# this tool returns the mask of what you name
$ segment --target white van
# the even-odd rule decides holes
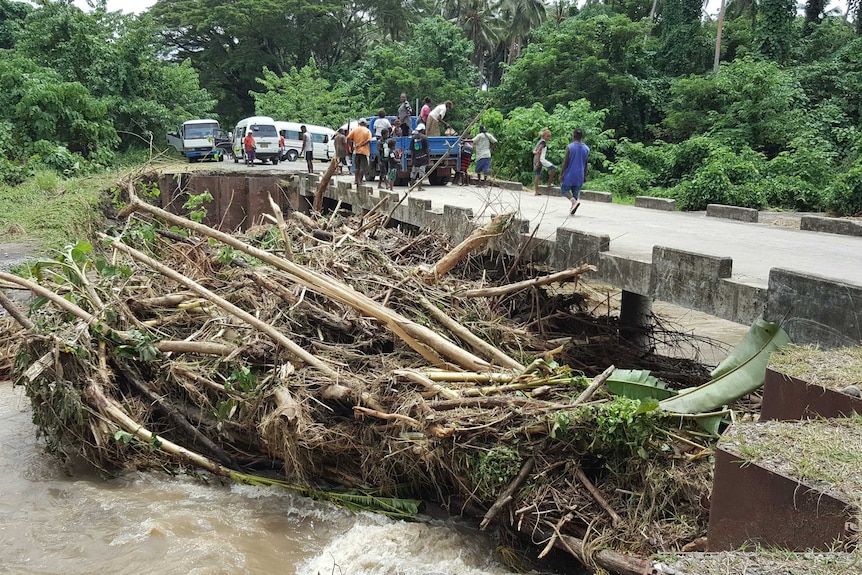
[[[321,126],[291,122],[277,121],[275,123],[279,134],[285,138],[284,148],[282,152],[282,159],[288,161],[296,161],[302,147],[302,142],[300,136],[300,127],[305,124],[307,132],[312,136],[314,159],[325,162],[330,160],[334,155],[334,149],[333,138],[335,131],[329,128]]]
[[[248,132],[252,132],[256,145],[256,158],[263,162],[270,160],[274,166],[280,160],[279,149],[279,135],[274,121],[271,117],[255,116],[241,120],[233,130],[233,156],[235,164],[243,158],[244,150],[243,140]]]

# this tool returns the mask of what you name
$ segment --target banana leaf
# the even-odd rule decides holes
[[[763,384],[766,369],[771,353],[790,343],[789,335],[778,325],[758,319],[751,327],[745,337],[727,358],[718,365],[712,373],[713,379],[699,387],[687,390],[675,396],[660,401],[660,409],[668,412],[688,414],[705,413],[718,410],[739,398],[755,390]]]
[[[677,392],[667,388],[667,383],[659,380],[650,374],[649,370],[628,370],[616,369],[606,381],[606,386],[612,393],[626,397],[630,399],[643,400],[649,398],[661,400],[674,396]]]

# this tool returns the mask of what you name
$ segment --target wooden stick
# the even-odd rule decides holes
[[[492,239],[504,233],[512,224],[515,220],[515,212],[496,216],[482,226],[476,229],[457,246],[444,255],[439,261],[423,272],[423,280],[430,284],[437,282],[439,278],[447,273],[460,261],[466,257],[475,249],[486,244]]]
[[[617,527],[622,523],[622,519],[610,505],[584,473],[582,469],[579,467],[575,469],[575,474],[578,479],[590,493],[597,502],[611,517],[613,526]]]
[[[227,357],[235,353],[239,349],[234,345],[211,342],[185,341],[168,340],[157,342],[154,346],[163,353],[173,352],[180,353],[193,353],[205,355],[214,355]]]
[[[561,518],[553,528],[553,532],[544,549],[539,553],[538,558],[541,559],[545,557],[553,548],[557,538],[561,535],[560,530],[564,525],[572,520],[575,516],[570,512],[569,512]]]
[[[569,406],[571,407],[575,407],[589,400],[603,383],[608,379],[615,369],[615,365],[612,365],[594,379],[592,384]]]
[[[323,197],[324,192],[339,164],[339,160],[337,157],[333,157],[326,171],[323,175],[320,183],[315,193],[313,203],[313,209],[318,213],[322,211]]]
[[[492,345],[481,339],[464,326],[453,319],[428,300],[426,297],[422,296],[419,300],[420,304],[439,322],[445,327],[451,331],[455,336],[469,344],[474,349],[483,354],[503,367],[519,370],[523,370],[525,367]]]
[[[286,259],[291,261],[293,260],[292,251],[292,247],[286,225],[281,208],[274,200],[271,195],[268,195],[268,199],[276,221],[276,225],[281,234],[284,245],[284,248],[283,252]]]
[[[430,390],[445,397],[450,400],[457,400],[460,396],[457,392],[435,383],[420,373],[413,370],[396,370],[394,375],[406,378],[415,383],[417,383]]]
[[[420,430],[422,426],[418,420],[401,414],[388,413],[359,406],[354,406],[353,408],[355,413],[367,415],[380,419],[398,421],[412,426]]]
[[[32,321],[27,318],[17,305],[0,290],[0,305],[23,327],[28,330],[32,330],[35,325]]]
[[[478,528],[483,531],[493,519],[502,509],[507,504],[511,501],[514,493],[526,480],[535,465],[535,456],[531,456],[524,462],[520,471],[513,481],[501,492],[496,501],[486,513]]]
[[[502,286],[495,287],[474,289],[456,292],[458,296],[471,298],[478,297],[493,297],[512,293],[533,287],[537,287],[558,282],[567,281],[574,277],[577,277],[587,272],[596,272],[597,268],[592,265],[585,264],[578,267],[536,278]]]
[[[438,411],[444,411],[462,408],[480,408],[491,409],[498,408],[519,407],[546,406],[548,402],[544,402],[522,397],[494,396],[496,397],[472,397],[435,401],[430,403],[429,407]]]
[[[338,380],[339,374],[321,360],[305,350],[269,324],[222,298],[196,282],[141,252],[126,245],[114,238],[110,238],[104,234],[100,233],[97,235],[103,239],[113,239],[111,245],[114,249],[122,252],[167,277],[177,282],[236,317],[267,335],[276,342],[288,350],[307,364],[317,369],[334,380]]]

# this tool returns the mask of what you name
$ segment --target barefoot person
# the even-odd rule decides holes
[[[545,168],[549,173],[548,186],[552,186],[556,175],[556,166],[546,158],[547,144],[551,137],[551,130],[545,127],[542,131],[542,135],[533,150],[534,162],[534,195],[539,195],[538,187],[542,172]]]
[[[491,161],[491,153],[493,148],[498,142],[492,133],[487,132],[486,126],[480,125],[479,132],[473,139],[473,144],[475,149],[477,181],[482,183],[484,174],[484,181],[486,184],[490,173]]]
[[[570,215],[574,215],[580,205],[579,198],[580,191],[587,179],[587,164],[590,150],[588,146],[582,143],[583,131],[580,127],[573,131],[572,141],[567,147],[561,169],[562,175],[560,189],[561,194],[569,198],[571,202]]]

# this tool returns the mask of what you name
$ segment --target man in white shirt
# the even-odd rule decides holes
[[[437,106],[429,113],[426,128],[426,132],[427,136],[440,136],[440,123],[442,123],[448,128],[452,128],[444,119],[446,114],[451,108],[453,104],[451,100],[448,100]]]
[[[300,129],[301,135],[302,147],[300,151],[300,156],[304,158],[307,165],[308,173],[314,173],[313,168],[313,141],[311,135],[307,130],[306,126],[302,125]]]
[[[391,131],[391,125],[390,121],[386,117],[386,113],[384,109],[379,109],[377,116],[374,120],[374,134],[375,138],[379,140],[382,136],[383,131],[387,130]]]
[[[479,126],[479,133],[473,139],[473,143],[476,159],[476,167],[477,181],[482,182],[483,180],[482,176],[484,173],[484,181],[487,182],[491,164],[491,150],[499,141],[490,133],[488,133],[485,125]]]

